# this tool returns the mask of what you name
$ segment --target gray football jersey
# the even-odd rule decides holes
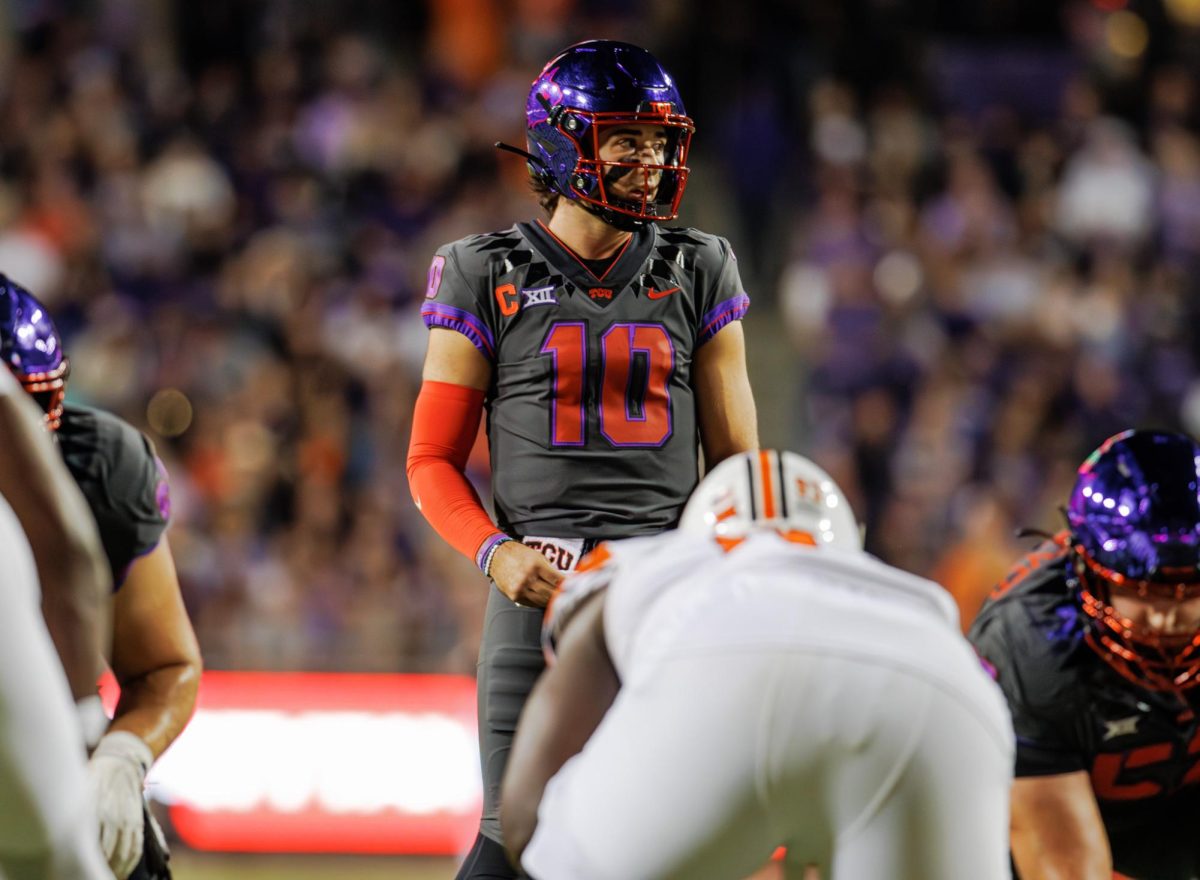
[[[432,261],[422,313],[426,326],[448,328],[464,334],[494,366],[486,403],[494,501],[500,527],[515,535],[615,538],[654,533],[674,525],[698,477],[698,429],[691,368],[696,351],[729,322],[741,319],[749,306],[728,241],[693,229],[660,229],[652,225],[636,233],[603,277],[597,277],[541,223],[521,223],[505,231],[472,236],[441,247]]]

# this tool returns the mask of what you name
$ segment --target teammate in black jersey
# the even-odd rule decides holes
[[[432,263],[422,315],[431,332],[412,432],[408,474],[415,501],[434,527],[495,582],[489,598],[478,680],[485,804],[480,836],[459,878],[514,878],[500,843],[498,791],[517,718],[543,663],[538,640],[543,608],[562,576],[598,540],[654,533],[673,525],[698,477],[698,445],[708,465],[757,446],[755,410],[747,376],[741,319],[749,304],[728,242],[695,229],[664,229],[656,224],[674,219],[687,182],[687,156],[693,129],[671,75],[643,48],[611,41],[592,41],[571,47],[549,62],[534,82],[526,104],[527,151],[507,148],[524,155],[547,219],[457,241],[439,249]],[[487,418],[496,521],[487,513],[462,472],[483,411]]]
[[[1200,647],[1200,445],[1182,434],[1131,430],[1109,439],[1081,465],[1068,508],[1068,529],[1037,548],[995,590],[971,628],[970,639],[1008,697],[1017,738],[1016,780],[1012,800],[1012,850],[1021,878],[1111,879],[1114,870],[1139,880],[1189,880],[1200,876]]]
[[[173,560],[165,533],[171,504],[165,474],[149,440],[121,419],[100,410],[63,404],[69,367],[55,325],[43,306],[27,290],[0,274],[0,357],[45,410],[47,427],[54,432],[60,452],[96,520],[113,579],[111,668],[122,690],[114,719],[90,758],[103,849],[118,880],[132,876],[146,880],[168,876],[162,844],[144,809],[142,787],[148,768],[184,728],[194,709],[201,665],[198,646],[181,597]]]

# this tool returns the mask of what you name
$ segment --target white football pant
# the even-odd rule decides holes
[[[1013,733],[1004,699],[959,634],[927,614],[833,590],[781,590],[770,601],[740,610],[734,601],[691,631],[645,652],[588,745],[550,781],[540,806],[537,830],[522,860],[534,880],[737,880],[763,865],[778,845],[786,845],[788,877],[799,878],[806,863],[819,865],[823,880],[999,880],[1009,875],[1009,792],[1013,768]],[[761,644],[746,641],[746,628],[758,619],[769,621]],[[738,631],[738,640],[721,646],[721,631]]]

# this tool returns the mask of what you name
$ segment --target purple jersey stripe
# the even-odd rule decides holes
[[[494,360],[494,340],[492,334],[478,318],[467,311],[440,303],[427,302],[422,306],[421,315],[427,327],[441,327],[456,330],[466,336],[490,360]]]
[[[702,326],[698,341],[700,343],[708,341],[721,329],[729,323],[742,318],[748,310],[750,302],[749,297],[745,294],[741,294],[722,303],[705,315],[701,322]]]

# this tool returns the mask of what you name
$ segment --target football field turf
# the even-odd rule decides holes
[[[455,875],[457,860],[445,858],[296,855],[215,854],[177,850],[172,853],[171,864],[175,880],[449,880]]]

